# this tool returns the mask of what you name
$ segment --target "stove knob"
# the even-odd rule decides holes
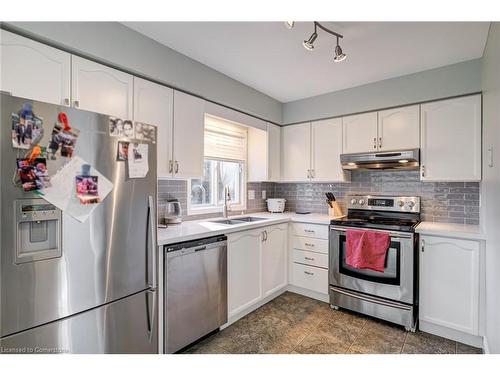
[[[352,204],[350,205],[356,205],[358,203],[357,199],[351,199],[350,203]]]
[[[405,204],[406,203],[402,200],[401,199],[398,203],[400,207],[403,207]]]
[[[408,207],[411,209],[415,206],[415,202],[411,201],[407,203]]]
[[[364,199],[360,199],[359,202],[360,205],[364,205],[365,204],[365,200]]]

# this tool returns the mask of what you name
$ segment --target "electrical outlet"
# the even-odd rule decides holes
[[[248,199],[250,200],[254,200],[255,198],[255,191],[253,190],[248,190]]]
[[[266,190],[263,190],[262,193],[262,199],[266,199]]]

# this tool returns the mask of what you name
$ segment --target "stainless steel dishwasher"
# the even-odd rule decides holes
[[[208,238],[169,245],[164,246],[164,267],[165,339],[165,353],[174,353],[220,327],[227,322],[227,236],[216,236]]]

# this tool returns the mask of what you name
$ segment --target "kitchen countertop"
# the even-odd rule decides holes
[[[293,212],[277,213],[259,212],[250,214],[229,216],[229,219],[233,219],[243,216],[245,217],[250,216],[267,218],[267,220],[252,222],[244,222],[241,224],[233,225],[217,224],[212,221],[221,220],[224,218],[219,218],[185,221],[179,224],[175,224],[171,225],[167,228],[158,228],[158,246],[179,242],[193,240],[213,236],[257,228],[274,224],[289,222],[297,222],[328,225],[331,222],[329,216],[325,214],[297,214]],[[486,240],[486,235],[482,231],[480,226],[460,224],[429,222],[424,221],[417,226],[415,231],[420,234],[474,240]]]
[[[266,218],[269,219],[255,222],[245,222],[241,224],[233,225],[228,225],[213,223],[213,221],[224,219],[222,217],[217,218],[189,221],[185,221],[179,224],[173,224],[166,228],[158,228],[158,246],[179,242],[188,241],[213,236],[257,228],[270,225],[292,221],[297,222],[328,225],[330,222],[329,216],[325,214],[297,214],[292,212],[278,213],[261,212],[249,214],[230,216],[229,219],[234,219],[238,217],[245,217],[249,216]]]
[[[455,238],[474,240],[486,240],[486,234],[482,231],[480,226],[476,225],[456,224],[450,223],[446,223],[428,222],[424,221],[419,224],[416,228],[416,232],[425,235],[432,235]]]

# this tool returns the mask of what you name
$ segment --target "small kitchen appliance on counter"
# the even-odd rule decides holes
[[[177,199],[172,199],[167,201],[165,205],[164,218],[164,223],[168,225],[169,224],[174,224],[181,223],[182,221],[182,212],[181,208],[180,203]]]
[[[272,213],[283,213],[285,210],[285,205],[286,199],[280,198],[269,198],[271,199],[267,199],[267,203],[268,211]]]
[[[404,326],[408,330],[414,331],[417,323],[418,269],[418,235],[414,229],[420,222],[420,197],[407,197],[360,195],[348,196],[348,213],[346,218],[330,221],[329,270],[329,289],[330,303],[333,308],[340,307],[355,311]],[[388,234],[390,241],[387,251],[383,272],[352,267],[346,261],[348,230],[377,232]]]

